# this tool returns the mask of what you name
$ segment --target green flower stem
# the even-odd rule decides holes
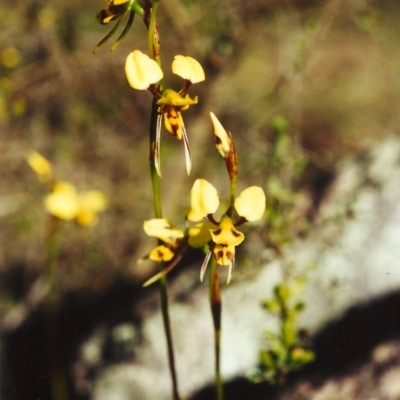
[[[47,331],[48,349],[48,356],[50,367],[50,377],[52,398],[55,400],[68,400],[66,376],[63,366],[62,356],[60,357],[59,339],[60,337],[59,314],[59,308],[58,273],[58,262],[57,264],[58,248],[57,235],[59,228],[59,220],[51,215],[49,218],[45,242],[46,250],[45,272],[46,276],[46,280],[49,290],[45,305],[45,323]]]
[[[159,286],[160,290],[161,308],[165,334],[167,342],[167,346],[169,366],[170,370],[173,389],[173,400],[179,400],[180,398],[178,390],[178,385],[176,371],[175,366],[175,362],[173,344],[170,323],[168,304],[167,283],[166,276],[163,276],[160,280]],[[165,267],[165,263],[160,263],[159,266],[161,272]]]
[[[178,391],[178,387],[173,346],[168,304],[167,281],[166,276],[163,276],[159,281],[160,298],[162,315],[165,335],[166,336],[168,356],[169,366],[173,389],[173,399],[176,400],[180,399]],[[149,156],[151,177],[153,192],[154,213],[156,218],[162,218],[162,209],[160,183],[160,179],[155,166],[155,152],[157,129],[157,120],[158,116],[156,99],[153,99],[150,126],[150,158]],[[159,263],[159,268],[160,272],[164,270],[166,264],[162,263]]]
[[[221,349],[220,345],[221,337],[221,313],[222,309],[221,294],[217,263],[213,256],[210,263],[210,277],[209,286],[211,310],[212,314],[214,329],[215,369],[215,380],[217,400],[224,400],[223,388],[223,384],[221,376],[220,367],[220,357]]]
[[[160,0],[153,0],[149,24],[148,33],[148,41],[149,57],[154,59],[161,67],[160,48],[160,43],[159,36],[157,28],[156,19],[156,15],[159,3]]]
[[[235,197],[237,185],[237,175],[233,177],[234,178],[230,180],[230,209],[233,209]]]

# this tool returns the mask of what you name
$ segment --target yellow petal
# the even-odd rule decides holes
[[[172,69],[173,73],[189,81],[194,84],[205,80],[205,75],[204,71],[202,67],[198,61],[188,56],[176,55],[172,64]]]
[[[218,151],[222,156],[222,157],[226,158],[228,155],[230,151],[231,144],[231,140],[228,134],[220,122],[217,118],[214,113],[210,112],[210,114],[214,129],[214,134],[215,144]]]
[[[113,3],[112,4],[115,6],[126,3],[131,0],[115,0],[111,2]]]
[[[148,257],[152,260],[158,262],[164,261],[166,262],[171,260],[174,256],[174,252],[168,247],[164,245],[160,245],[151,251]]]
[[[254,221],[260,219],[263,215],[265,211],[266,203],[266,199],[265,194],[262,188],[257,186],[253,186],[248,188],[241,192],[241,193],[235,201],[234,206],[239,216],[244,217],[248,221]]]
[[[190,246],[195,248],[199,248],[203,246],[208,243],[211,239],[210,229],[215,228],[216,227],[212,224],[208,222],[204,222],[195,225],[189,229],[189,240],[188,242]]]
[[[176,240],[184,237],[184,233],[181,229],[176,229],[168,220],[159,218],[148,220],[144,222],[144,231],[148,236],[157,238],[171,245],[176,245]]]
[[[126,60],[125,67],[125,72],[129,83],[132,88],[139,90],[143,90],[147,89],[150,85],[159,82],[163,77],[163,73],[160,67],[157,62],[150,58],[146,55],[138,50],[136,50],[129,54]]]
[[[180,140],[182,139],[183,127],[183,120],[180,112],[176,110],[174,106],[163,106],[163,117],[165,129],[173,136]]]
[[[99,218],[97,213],[89,210],[80,210],[77,215],[76,219],[79,224],[83,226],[95,226],[98,222]]]
[[[187,219],[190,221],[196,222],[200,221],[205,217],[202,215],[198,214],[194,211],[191,209],[187,214]]]
[[[193,219],[198,217],[203,218],[210,214],[213,214],[218,208],[219,204],[219,200],[217,191],[213,185],[207,181],[203,179],[197,179],[194,183],[191,192],[191,209],[188,215],[188,219],[192,221],[199,221],[199,219]]]
[[[89,210],[97,213],[102,211],[106,209],[108,202],[107,198],[102,192],[94,190],[84,192],[79,195],[79,202],[81,210]]]
[[[31,151],[27,156],[27,161],[30,166],[39,177],[45,180],[51,180],[52,176],[52,166],[50,162],[44,157],[42,155],[35,151]]]
[[[213,251],[215,257],[218,264],[224,266],[230,266],[234,260],[235,254],[235,246],[231,245],[227,245],[220,244],[216,245]],[[228,278],[228,284],[230,280],[230,275]]]
[[[210,230],[211,235],[214,243],[232,246],[236,246],[243,242],[244,238],[244,234],[236,229],[233,224],[231,219],[225,215],[222,219],[220,224],[217,229]]]
[[[198,98],[196,95],[192,100],[188,94],[184,97],[175,91],[171,89],[166,89],[162,94],[162,96],[157,102],[158,105],[166,105],[170,106],[179,107],[179,110],[183,110],[187,109],[191,105],[198,104]]]
[[[78,215],[79,209],[79,200],[74,186],[66,182],[58,182],[54,187],[53,192],[45,198],[45,205],[48,212],[53,215],[61,219],[66,220],[70,220],[74,219]]]
[[[98,213],[104,210],[107,206],[108,200],[106,196],[99,191],[93,190],[81,193],[78,197],[79,203],[79,211],[77,217],[77,222],[82,225],[87,226],[93,226],[97,224],[98,220]]]

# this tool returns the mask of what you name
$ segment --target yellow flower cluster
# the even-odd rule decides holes
[[[107,199],[104,194],[96,190],[85,191],[80,193],[79,194],[73,185],[67,182],[59,181],[53,187],[53,191],[45,197],[45,207],[50,214],[60,219],[68,221],[75,220],[81,225],[90,226],[97,224],[98,220],[98,213],[105,210],[107,206]]]
[[[51,163],[39,153],[32,151],[27,155],[27,162],[41,180],[47,183],[51,186],[51,192],[45,197],[44,201],[45,207],[49,214],[66,221],[75,220],[81,225],[86,226],[92,226],[98,223],[98,214],[106,209],[108,202],[107,198],[102,192],[95,190],[84,191],[79,193],[74,186],[70,183],[62,181],[57,181],[54,176]]]
[[[147,235],[158,239],[162,242],[145,257],[158,262],[171,262],[170,266],[146,282],[146,286],[163,276],[176,264],[175,260],[181,248],[187,244],[195,248],[200,248],[208,244],[209,248],[200,272],[200,280],[202,281],[210,258],[212,253],[218,265],[228,267],[228,274],[227,283],[230,282],[234,266],[236,247],[244,241],[245,235],[237,228],[244,223],[261,219],[264,214],[266,206],[266,198],[263,189],[257,186],[251,186],[241,192],[232,202],[219,221],[214,217],[220,205],[220,201],[217,190],[211,183],[204,179],[197,179],[194,183],[191,190],[191,207],[187,215],[187,220],[195,223],[184,231],[177,228],[166,219],[152,219],[144,222],[144,230]],[[227,166],[230,176],[235,176],[229,169],[237,171],[235,146],[232,137],[227,132],[214,114],[210,113],[214,129],[215,144],[218,151],[227,161]],[[237,215],[235,222],[232,217],[233,209]]]

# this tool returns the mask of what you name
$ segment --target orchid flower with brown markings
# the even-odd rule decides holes
[[[103,25],[107,25],[111,22],[117,20],[117,22],[111,30],[97,45],[94,49],[93,53],[97,52],[100,47],[109,40],[114,33],[115,33],[125,16],[129,13],[129,17],[126,25],[121,34],[114,43],[111,48],[111,51],[115,49],[128,33],[133,23],[135,15],[136,14],[143,16],[144,11],[140,3],[136,0],[105,0],[108,5],[107,9],[102,9],[96,16],[97,20]]]
[[[182,87],[178,92],[172,89],[162,89],[161,82],[164,75],[162,70],[157,62],[138,50],[136,50],[128,55],[125,66],[125,70],[128,82],[132,88],[139,90],[149,90],[156,99],[157,109],[156,137],[154,149],[154,154],[155,166],[158,174],[161,175],[160,158],[161,125],[163,120],[165,129],[178,140],[183,140],[185,152],[186,166],[187,173],[190,174],[191,168],[191,157],[187,134],[181,113],[181,111],[187,110],[190,106],[198,103],[198,97],[190,98],[187,91],[191,85],[203,81],[205,77],[204,71],[199,62],[190,57],[180,55],[176,55],[172,64],[172,72],[184,79],[184,83]]]
[[[204,179],[197,179],[192,187],[191,196],[191,209],[187,216],[188,220],[199,223],[189,230],[189,244],[193,247],[201,247],[211,242],[210,248],[206,256],[200,271],[200,279],[202,282],[211,254],[213,254],[218,265],[229,267],[228,274],[227,283],[230,282],[234,267],[236,246],[240,245],[244,241],[245,237],[243,233],[236,228],[247,221],[255,221],[261,218],[265,211],[266,200],[264,190],[260,187],[252,186],[242,191],[238,197],[234,200],[234,208],[238,216],[235,223],[232,219],[232,210],[230,206],[218,222],[214,217],[214,213],[218,210],[220,202],[217,191],[213,185]],[[205,219],[207,221],[198,222]]]

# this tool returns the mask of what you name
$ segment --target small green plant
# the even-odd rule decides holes
[[[250,374],[250,378],[256,382],[266,380],[273,384],[282,384],[285,382],[287,375],[291,372],[301,368],[315,359],[315,355],[312,349],[308,347],[307,336],[302,330],[298,329],[298,316],[305,307],[304,303],[296,299],[297,295],[302,291],[305,284],[305,280],[300,278],[295,280],[290,284],[281,283],[276,286],[272,298],[265,300],[263,306],[265,310],[277,316],[279,320],[279,329],[278,333],[269,330],[265,332],[266,337],[268,344],[267,348],[260,351],[260,365],[255,371]]]

